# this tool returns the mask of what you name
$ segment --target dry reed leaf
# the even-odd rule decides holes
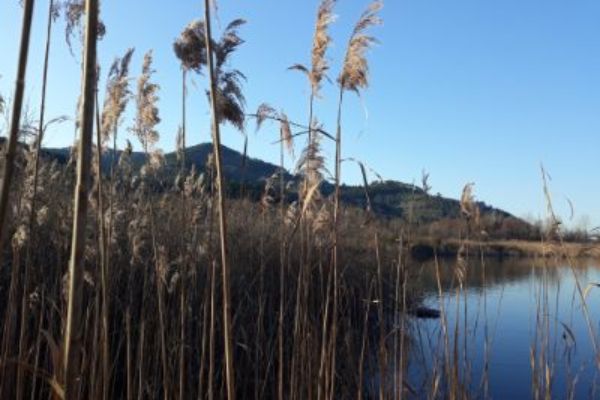
[[[61,350],[61,346],[55,341],[47,330],[41,329],[40,332],[45,339],[47,343],[48,347],[50,351],[50,357],[52,364],[52,368],[54,371],[54,375],[62,376],[63,364],[63,354]],[[52,389],[61,389],[56,392],[62,393],[61,398],[64,398],[64,393],[61,386],[57,384],[57,388]]]
[[[575,345],[576,343],[576,341],[575,336],[573,332],[565,323],[561,322],[560,323],[563,327],[566,333],[570,339],[572,344]]]
[[[159,110],[156,104],[159,99],[157,93],[160,87],[156,84],[149,81],[155,71],[152,69],[153,55],[152,49],[145,54],[142,69],[142,73],[138,80],[137,87],[136,101],[137,111],[133,128],[130,129],[138,138],[145,152],[151,151],[156,143],[159,139],[159,135],[155,128],[160,123]]]
[[[586,287],[583,293],[583,300],[585,301],[587,298],[590,292],[593,288],[600,288],[600,283],[589,283]]]
[[[256,112],[256,131],[259,131],[261,127],[265,120],[269,118],[273,118],[277,116],[276,110],[267,103],[263,103],[259,105],[259,106]]]

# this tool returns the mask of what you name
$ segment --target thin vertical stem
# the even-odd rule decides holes
[[[225,212],[224,185],[224,178],[222,172],[221,143],[218,110],[216,98],[217,88],[217,77],[214,65],[211,30],[210,0],[205,0],[205,22],[206,48],[208,61],[207,66],[210,79],[210,98],[212,113],[212,124],[213,144],[215,159],[217,177],[218,201],[222,278],[223,312],[223,320],[226,382],[227,398],[231,400],[235,399],[235,390],[233,356],[233,346],[231,320],[230,289],[229,274],[230,276],[229,266],[227,260],[227,228]]]
[[[79,357],[83,331],[81,327],[83,268],[85,241],[85,234],[88,200],[87,196],[90,173],[90,158],[93,132],[96,78],[96,52],[98,17],[98,0],[86,0],[86,26],[83,93],[83,100],[81,110],[81,119],[82,123],[79,143],[76,190],[74,195],[75,201],[71,254],[69,266],[68,297],[68,307],[64,340],[65,396],[66,400],[78,398],[77,384],[79,372]]]
[[[340,86],[338,109],[336,137],[335,172],[334,220],[333,266],[333,304],[331,340],[332,344],[331,367],[331,381],[330,398],[334,398],[335,390],[336,351],[338,300],[339,291],[338,272],[338,263],[339,221],[341,169],[342,121],[342,111],[344,88]]]
[[[278,323],[278,351],[279,355],[278,370],[278,396],[279,400],[284,400],[284,365],[285,361],[284,344],[284,327],[285,305],[285,242],[282,240],[280,244],[280,295]],[[281,223],[285,224],[285,197],[284,142],[285,141],[281,140],[280,147],[280,213]]]
[[[182,67],[182,132],[181,130],[182,138],[182,161],[181,159],[182,167],[182,172],[185,172],[186,164],[186,136],[187,122],[186,124],[187,116],[187,69],[184,67]]]
[[[36,144],[33,173],[33,191],[31,199],[30,212],[28,226],[29,239],[26,245],[26,258],[25,269],[24,293],[28,293],[30,284],[30,273],[31,257],[33,234],[32,236],[34,220],[35,221],[39,171],[39,162],[44,133],[45,112],[49,58],[52,26],[53,19],[52,14],[54,4],[54,0],[50,0],[48,12],[47,29],[42,80],[42,87],[40,105],[40,113],[38,125],[38,136]],[[22,314],[21,332],[19,342],[19,361],[22,356],[22,351],[25,346],[26,323],[28,319],[29,310],[25,301],[23,301]],[[22,365],[19,363],[17,378],[17,397],[20,398],[24,395],[21,391],[24,371]]]
[[[108,290],[108,268],[106,256],[106,233],[104,217],[103,187],[102,184],[102,139],[98,95],[98,83],[96,83],[96,125],[97,157],[98,161],[97,170],[98,214],[98,224],[100,232],[99,239],[99,251],[101,271],[101,301],[102,305],[101,314],[101,320],[102,334],[101,338],[102,344],[102,370],[103,382],[102,397],[104,400],[108,399],[110,382],[109,369],[109,350],[110,348],[108,330],[109,319]]]

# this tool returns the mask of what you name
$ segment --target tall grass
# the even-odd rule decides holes
[[[224,26],[221,35],[214,35],[215,3],[205,0],[203,19],[189,23],[172,46],[182,69],[181,125],[177,165],[170,165],[158,149],[160,113],[151,50],[144,55],[134,89],[130,89],[130,65],[135,62],[133,48],[115,60],[108,72],[102,110],[99,101],[99,68],[96,64],[96,42],[104,30],[96,0],[64,2],[69,39],[85,15],[82,90],[78,122],[80,136],[67,163],[52,161],[41,147],[46,126],[45,105],[54,3],[50,0],[40,116],[34,149],[9,142],[5,173],[15,178],[3,180],[6,211],[0,223],[11,244],[0,242],[0,289],[0,316],[3,322],[0,392],[4,398],[62,398],[193,399],[238,398],[320,399],[349,398],[457,398],[488,397],[492,392],[487,378],[492,335],[485,319],[485,372],[480,385],[472,377],[473,338],[478,322],[470,319],[468,279],[477,276],[485,283],[488,273],[482,250],[471,244],[481,242],[483,226],[471,184],[464,188],[460,206],[458,253],[450,265],[436,256],[432,278],[440,310],[435,333],[426,332],[413,316],[421,313],[437,316],[435,310],[422,310],[422,270],[409,251],[421,229],[411,214],[403,222],[381,219],[375,211],[367,165],[344,153],[344,109],[347,92],[361,93],[369,87],[368,51],[377,42],[369,30],[381,23],[379,0],[370,4],[353,27],[335,84],[337,110],[334,136],[317,119],[317,102],[327,81],[335,0],[320,1],[312,41],[310,66],[293,65],[306,76],[310,91],[307,124],[298,123],[284,112],[263,103],[254,115],[246,115],[242,72],[232,67],[232,58],[244,42],[239,32],[245,21],[239,18]],[[220,130],[226,122],[244,134],[248,116],[257,120],[257,129],[276,130],[280,169],[266,181],[259,202],[244,196],[227,198],[235,190],[226,182]],[[556,343],[551,341],[562,325],[550,320],[551,302],[545,284],[539,287],[534,340],[531,353],[532,395],[551,397]],[[186,153],[188,135],[186,97],[190,72],[205,73],[213,150],[201,170]],[[363,207],[346,206],[342,200],[342,166],[355,161],[362,179]],[[143,157],[128,144],[121,152],[117,148],[117,137],[131,99],[135,100],[135,116],[128,130],[139,142]],[[334,146],[333,192],[328,196],[321,190],[327,177],[325,153]],[[597,337],[585,301],[590,289],[577,285],[594,350]],[[295,158],[295,144],[300,136],[308,137],[292,175],[284,167]],[[10,133],[18,134],[21,103],[14,101]],[[30,24],[32,1],[25,3],[24,46]],[[415,364],[426,369],[421,383],[414,375]],[[20,94],[22,103],[24,76],[19,75]],[[423,193],[430,191],[424,172]],[[487,299],[482,295],[483,310],[487,315]],[[92,155],[93,127],[97,146]],[[105,150],[112,137],[112,153]]]

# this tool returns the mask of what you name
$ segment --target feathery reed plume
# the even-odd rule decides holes
[[[313,125],[314,101],[319,95],[322,79],[324,78],[329,66],[326,58],[326,54],[331,41],[328,31],[330,25],[334,22],[335,18],[333,10],[336,0],[322,0],[318,10],[312,49],[311,56],[311,69],[302,64],[294,64],[288,69],[300,71],[305,74],[309,81],[311,88],[311,93],[309,101],[308,141],[309,146],[313,139]]]
[[[239,28],[247,22],[242,19],[235,19],[227,25],[218,41],[210,39],[210,51],[213,55],[216,80],[216,87],[215,96],[218,112],[218,123],[228,122],[240,131],[244,131],[245,115],[245,98],[242,91],[242,83],[246,79],[243,73],[237,69],[227,68],[230,57],[244,42],[239,35]],[[207,25],[205,21],[196,20],[187,25],[173,45],[174,51],[184,68],[201,74],[203,67],[207,66],[208,58],[206,33]]]
[[[20,45],[15,92],[12,107],[12,111],[8,139],[8,143],[5,152],[4,168],[0,190],[0,268],[2,265],[2,255],[5,232],[7,229],[6,217],[8,206],[9,196],[15,165],[15,161],[18,138],[21,124],[21,117],[25,87],[25,81],[29,50],[33,14],[34,0],[25,0],[24,5]]]
[[[288,117],[283,111],[280,114],[281,121],[280,126],[280,137],[291,157],[294,157],[294,146],[293,137]]]
[[[306,75],[311,86],[311,92],[309,104],[309,113],[308,138],[309,146],[312,141],[313,125],[313,111],[314,99],[319,96],[322,79],[324,78],[329,67],[326,57],[327,50],[332,41],[328,31],[329,27],[335,20],[335,16],[333,10],[336,0],[322,0],[319,6],[313,39],[313,43],[311,55],[311,65],[310,69],[306,66],[302,64],[295,64],[288,68],[291,70],[296,70]]]
[[[326,53],[331,42],[331,38],[328,32],[329,26],[334,22],[336,17],[333,13],[333,8],[335,4],[336,0],[323,0],[319,6],[312,49],[311,60],[312,67],[310,73],[310,80],[313,93],[318,96],[321,86],[321,82],[325,75],[329,67],[326,57]]]
[[[214,43],[213,47],[215,66],[215,71],[217,79],[216,101],[218,110],[219,123],[228,122],[240,131],[244,131],[245,115],[245,98],[242,91],[242,84],[246,77],[241,71],[227,67],[230,57],[244,42],[239,36],[238,31],[240,27],[244,25],[246,21],[242,19],[236,19],[228,24],[218,42]]]
[[[375,44],[377,43],[377,39],[365,32],[370,28],[381,24],[383,20],[377,15],[383,6],[383,1],[377,0],[370,4],[368,8],[361,16],[352,33],[348,46],[341,73],[338,78],[338,82],[343,89],[353,91],[359,93],[360,89],[368,88],[368,78],[369,68],[366,56],[367,51]]]
[[[464,186],[461,197],[460,202],[460,206],[461,212],[466,219],[469,220],[475,216],[475,210],[476,206],[474,197],[473,192],[474,183],[469,183]]]
[[[161,86],[149,81],[155,71],[152,68],[152,51],[150,50],[145,54],[142,69],[142,73],[138,80],[136,100],[137,113],[135,118],[134,125],[131,129],[139,140],[144,150],[147,155],[159,138],[159,135],[155,128],[158,123],[160,123],[159,111],[156,105],[158,98],[157,92]]]
[[[190,69],[200,74],[203,66],[207,63],[205,40],[204,23],[198,20],[190,23],[182,32],[173,44],[173,48],[176,56],[181,62],[182,76],[182,119],[180,133],[180,140],[177,141],[180,151],[178,151],[179,159],[181,163],[182,173],[185,169],[186,163],[185,159],[186,145],[186,111],[187,89],[187,74]]]
[[[116,58],[109,71],[106,92],[106,97],[102,112],[101,124],[102,142],[105,143],[109,138],[111,134],[115,135],[128,102],[131,96],[131,92],[129,88],[129,65],[135,49],[130,48],[122,58]]]
[[[65,39],[72,55],[73,54],[72,45],[72,39],[77,30],[81,36],[81,21],[86,11],[85,7],[84,0],[65,0],[61,7],[64,9],[65,23]],[[97,29],[97,34],[99,41],[104,36],[106,31],[105,26],[99,19]],[[59,12],[59,8],[57,4],[56,13],[57,15]]]
[[[80,373],[80,350],[83,332],[81,321],[82,309],[83,269],[88,193],[88,186],[90,174],[91,153],[94,119],[96,76],[96,48],[98,37],[98,0],[86,0],[86,33],[84,47],[83,88],[82,86],[83,98],[81,110],[81,120],[82,124],[79,144],[77,174],[77,183],[74,198],[74,215],[71,254],[69,266],[67,319],[65,324],[64,343],[65,398],[69,399],[78,397],[78,377]]]
[[[181,61],[182,67],[188,70],[192,70],[198,73],[201,73],[202,69],[207,63],[207,58],[205,38],[205,26],[204,21],[196,20],[186,26],[180,35],[173,44],[173,48],[177,58]]]

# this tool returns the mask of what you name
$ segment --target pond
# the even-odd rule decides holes
[[[596,261],[578,261],[571,267],[564,261],[544,259],[510,260],[501,261],[485,259],[467,263],[464,274],[457,273],[456,260],[424,263],[410,267],[410,278],[415,285],[423,289],[423,305],[443,312],[439,319],[423,319],[411,318],[408,324],[410,328],[406,376],[415,397],[430,397],[434,391],[438,398],[444,398],[454,391],[460,397],[506,399],[545,397],[549,395],[553,398],[600,398],[598,355],[594,342],[599,342],[600,289],[593,284],[600,281],[600,263]],[[581,306],[585,295],[587,307]]]

